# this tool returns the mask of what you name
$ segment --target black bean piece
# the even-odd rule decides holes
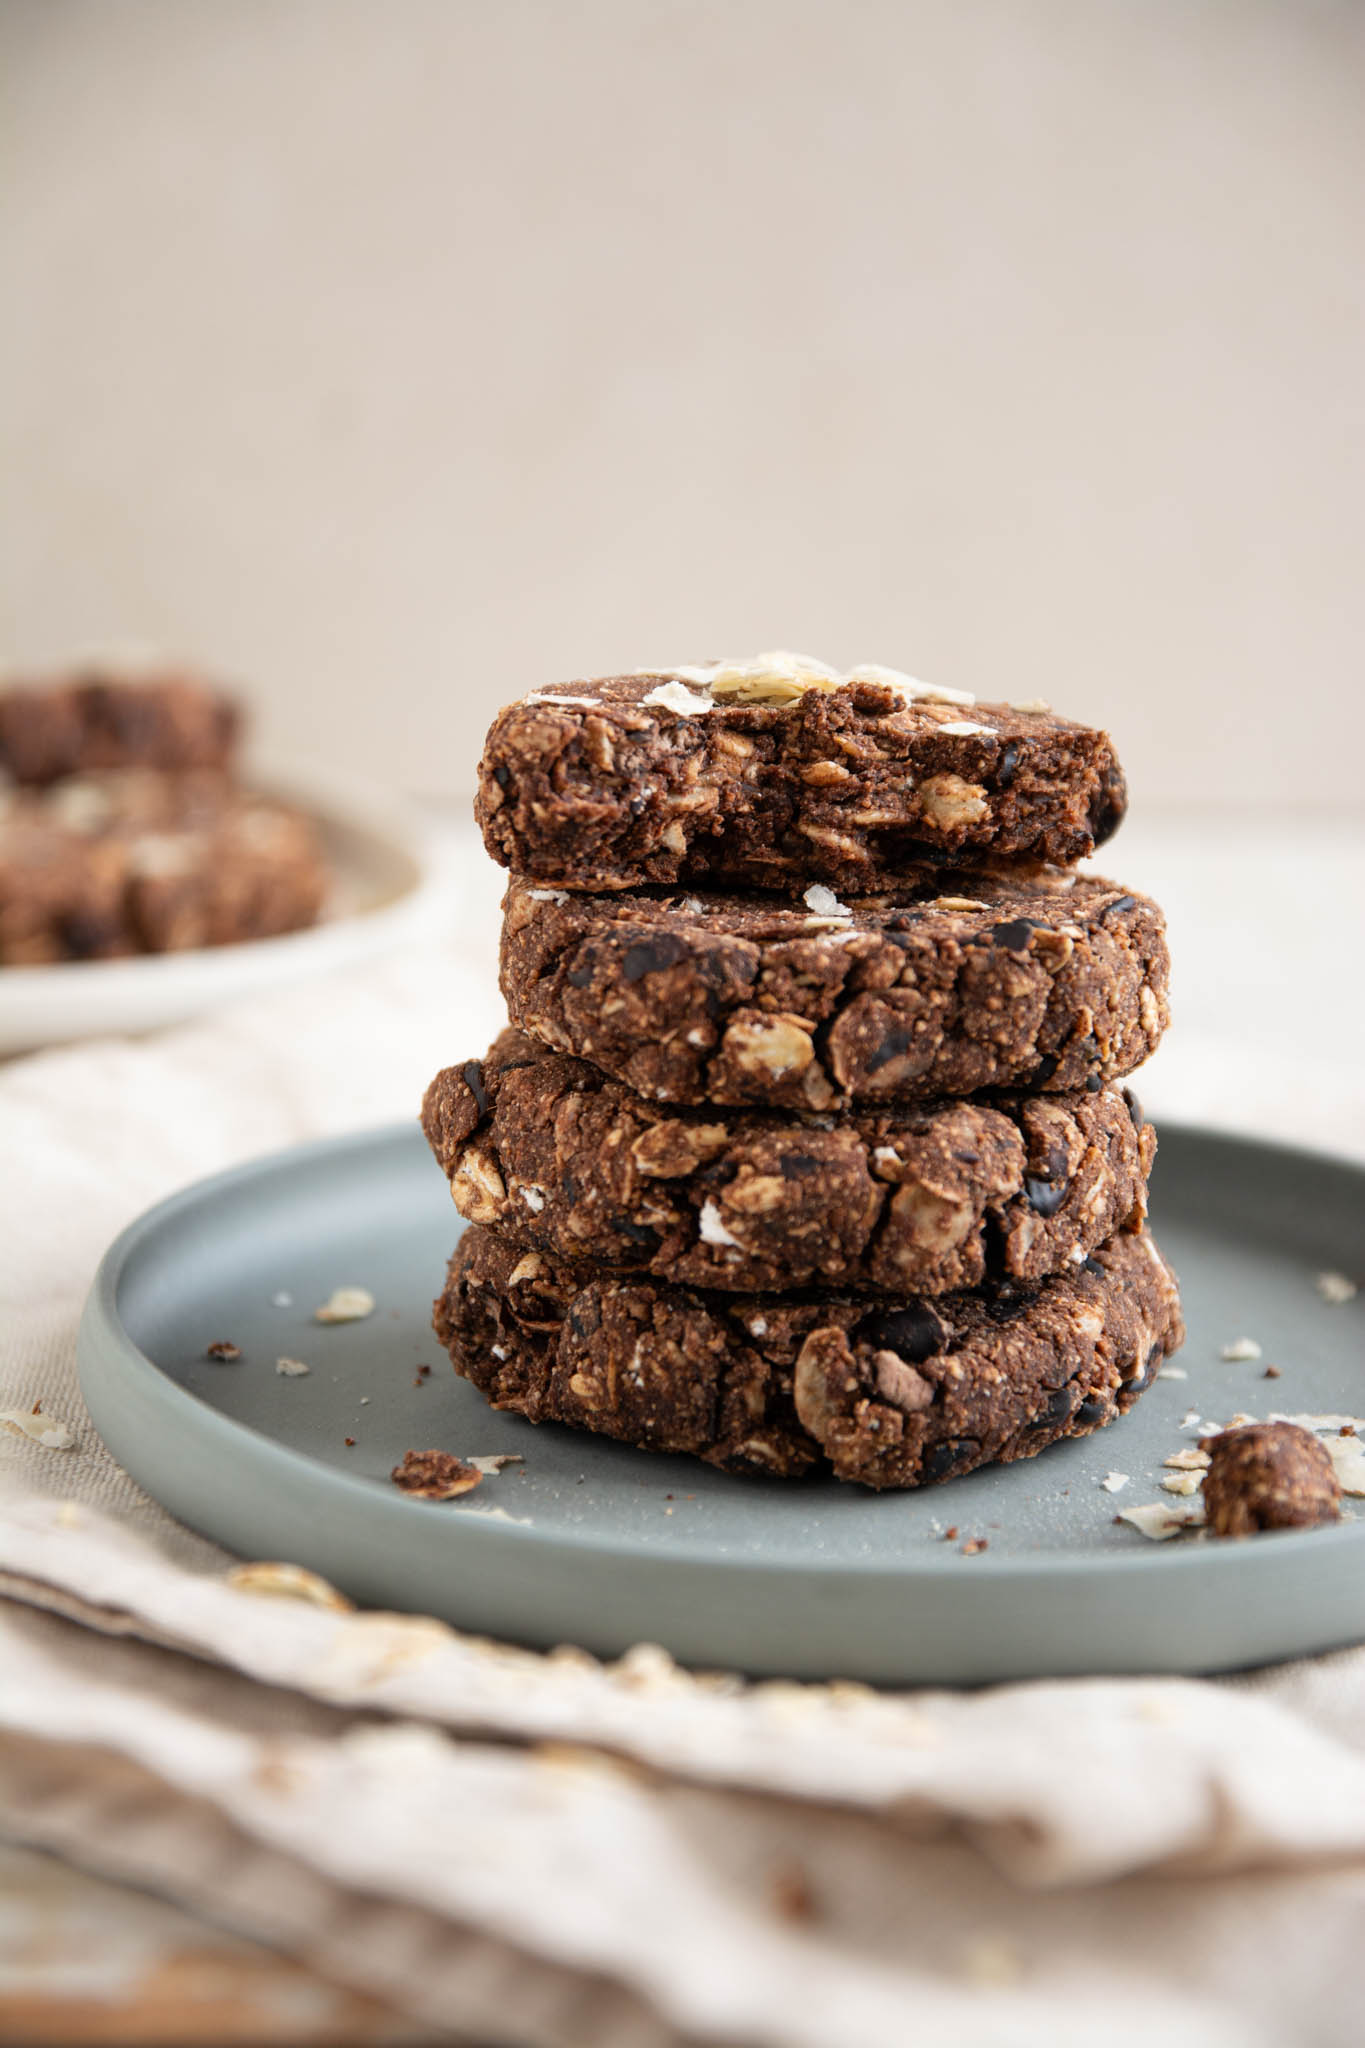
[[[686,944],[674,934],[662,933],[655,936],[636,940],[627,947],[623,963],[623,976],[627,983],[637,982],[646,974],[666,969],[684,957],[688,950]]]
[[[1044,1056],[1027,1085],[1034,1090],[1045,1088],[1055,1075],[1060,1063],[1059,1055],[1048,1054]]]
[[[983,1297],[986,1313],[998,1324],[1012,1320],[1026,1310],[1034,1297],[1032,1292],[1023,1290],[1014,1282],[1007,1280],[998,1285],[990,1294]]]
[[[74,911],[59,919],[57,927],[65,951],[73,958],[81,959],[94,957],[109,941],[113,934],[107,920]]]
[[[856,1333],[859,1340],[877,1349],[888,1349],[908,1363],[920,1363],[942,1348],[946,1337],[945,1327],[936,1313],[924,1303],[916,1300],[896,1309],[873,1314],[858,1325]]]
[[[633,1243],[657,1249],[658,1233],[651,1228],[623,1218],[617,1220],[616,1226],[620,1233]]]
[[[1011,741],[1004,748],[996,772],[996,782],[999,789],[1006,790],[1010,787],[1014,779],[1020,752],[1019,743]]]
[[[988,1278],[1000,1280],[1005,1276],[1008,1238],[1001,1216],[995,1210],[988,1210],[984,1220],[983,1245],[985,1269]]]
[[[991,929],[990,937],[993,944],[1014,952],[1023,952],[1028,946],[1033,932],[1045,928],[1040,921],[1025,916],[995,924]]]
[[[1110,915],[1124,911],[1135,906],[1136,898],[1130,894],[1124,894],[1105,906],[1102,916],[1107,919]]]
[[[511,778],[509,768],[504,764],[499,763],[493,769],[494,778],[500,788],[505,790],[508,786]]]
[[[570,969],[566,977],[570,986],[581,988],[589,986],[593,980],[594,970],[591,962],[586,962]]]
[[[1086,1079],[1084,1084],[1086,1091],[1096,1095],[1101,1091],[1104,1085],[1104,1080],[1102,1075],[1098,1073],[1091,1073]]]
[[[1081,1402],[1076,1410],[1074,1419],[1077,1424],[1086,1427],[1098,1425],[1107,1418],[1110,1404],[1104,1396],[1091,1396]]]
[[[1027,1429],[1031,1431],[1062,1426],[1069,1421],[1075,1401],[1075,1388],[1070,1382],[1051,1394],[1043,1411],[1029,1421]]]
[[[807,1155],[784,1155],[780,1162],[780,1169],[783,1179],[802,1179],[818,1174],[822,1167],[822,1162]]]
[[[946,1441],[934,1447],[925,1455],[921,1469],[922,1482],[931,1483],[947,1477],[954,1471],[974,1459],[979,1454],[980,1444],[971,1438]]]
[[[1067,1194],[1069,1183],[1065,1180],[1055,1182],[1030,1176],[1025,1179],[1024,1187],[1027,1199],[1032,1209],[1043,1218],[1049,1218],[1055,1215],[1060,1208]]]
[[[461,1076],[473,1095],[480,1118],[487,1114],[489,1102],[489,1096],[485,1085],[482,1064],[477,1060],[469,1060],[460,1068]]]
[[[874,1053],[870,1055],[866,1063],[866,1072],[869,1076],[876,1073],[884,1066],[912,1049],[914,1041],[911,1031],[899,1028],[892,1028]]]

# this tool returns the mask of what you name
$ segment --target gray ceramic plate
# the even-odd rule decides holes
[[[1129,1418],[1091,1438],[917,1494],[874,1495],[829,1481],[788,1484],[728,1478],[686,1458],[649,1456],[598,1438],[495,1413],[451,1372],[428,1327],[429,1308],[459,1224],[420,1135],[407,1127],[306,1147],[201,1183],[154,1209],[117,1239],[100,1268],[80,1331],[81,1382],[96,1426],[118,1460],[178,1517],[243,1555],[303,1561],[365,1603],[437,1614],[462,1627],[541,1646],[571,1640],[603,1655],[652,1639],[690,1663],[796,1676],[849,1676],[890,1683],[979,1681],[1063,1673],[1208,1670],[1252,1664],[1365,1639],[1365,1522],[1232,1544],[1184,1536],[1158,1546],[1112,1520],[1118,1506],[1158,1499],[1163,1457],[1193,1439],[1180,1425],[1190,1410],[1217,1422],[1237,1411],[1358,1412],[1365,1408],[1365,1299],[1333,1308],[1315,1290],[1316,1272],[1356,1264],[1365,1241],[1365,1171],[1320,1157],[1177,1128],[1164,1131],[1153,1204],[1159,1238],[1182,1278],[1190,1331],[1181,1379],[1160,1379]],[[408,1446],[525,1457],[460,1501],[439,1505],[404,1497],[386,1477]],[[364,1284],[379,1301],[369,1320],[323,1328],[311,1313],[339,1284]],[[1254,1336],[1284,1375],[1267,1382],[1261,1364],[1222,1362],[1220,1347],[1240,1335]],[[208,1363],[204,1347],[222,1338],[241,1346],[239,1363]],[[307,1378],[276,1374],[281,1354],[310,1363]],[[1117,1497],[1099,1483],[1114,1468],[1131,1476]],[[960,1541],[986,1536],[986,1552],[963,1556]]]

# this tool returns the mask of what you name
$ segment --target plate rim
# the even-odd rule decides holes
[[[118,1314],[118,1287],[129,1262],[171,1217],[209,1202],[260,1175],[340,1154],[421,1143],[419,1125],[403,1120],[320,1138],[261,1154],[187,1184],[146,1209],[117,1235],[99,1261],[80,1319],[76,1353],[82,1394],[93,1416],[87,1380],[95,1347],[113,1347],[121,1372],[225,1449],[249,1443],[253,1457],[277,1468],[282,1481],[300,1473],[339,1502],[403,1521],[432,1511],[433,1504],[387,1492],[374,1479],[346,1473],[220,1411],[178,1382],[137,1345]],[[631,1537],[592,1529],[546,1527],[469,1512],[445,1516],[463,1530],[462,1541],[531,1554],[549,1544],[588,1557],[644,1563],[654,1570],[786,1576],[796,1569],[830,1586],[845,1581],[939,1582],[958,1569],[955,1550],[931,1547],[922,1560],[871,1556],[853,1563],[803,1556],[717,1554],[711,1550],[654,1552]],[[1031,1555],[979,1554],[959,1585],[982,1584],[1107,1580],[1114,1573],[1218,1574],[1227,1581],[1258,1570],[1265,1544],[1289,1536],[1325,1561],[1365,1542],[1365,1520],[1314,1529],[1266,1532],[1255,1542],[1144,1544],[1130,1551],[1079,1553],[1060,1549]],[[1309,1170],[1343,1174],[1365,1191],[1365,1164],[1343,1155],[1176,1120],[1157,1120],[1158,1136],[1277,1156]]]

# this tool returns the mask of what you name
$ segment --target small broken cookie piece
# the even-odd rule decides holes
[[[391,1481],[403,1490],[419,1498],[435,1501],[451,1500],[469,1493],[481,1484],[484,1474],[479,1466],[438,1449],[418,1450],[409,1449],[400,1464],[391,1470]]]
[[[1312,1432],[1286,1421],[1232,1427],[1207,1440],[1209,1467],[1203,1482],[1203,1499],[1208,1523],[1215,1536],[1241,1537],[1264,1530],[1313,1527],[1340,1519],[1341,1488],[1328,1450]]]
[[[501,711],[487,736],[475,811],[492,858],[538,882],[593,892],[699,880],[798,894],[813,884],[860,892],[899,885],[926,855],[939,862],[994,854],[1063,864],[1089,853],[1115,830],[1127,806],[1123,776],[1107,734],[1048,713],[986,703],[962,718],[960,702],[893,669],[868,664],[842,674],[801,657],[770,655],[747,661],[616,676],[533,693]]]
[[[233,1362],[241,1358],[241,1348],[234,1342],[225,1339],[214,1341],[207,1345],[204,1357],[215,1362]]]

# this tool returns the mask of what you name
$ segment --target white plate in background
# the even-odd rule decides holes
[[[252,791],[288,802],[308,813],[319,828],[333,881],[319,924],[299,932],[217,947],[108,960],[0,968],[0,1057],[99,1035],[135,1033],[177,1023],[227,1002],[363,962],[434,927],[449,898],[433,851],[430,831],[418,807],[330,771],[273,767],[249,771],[243,779]]]

